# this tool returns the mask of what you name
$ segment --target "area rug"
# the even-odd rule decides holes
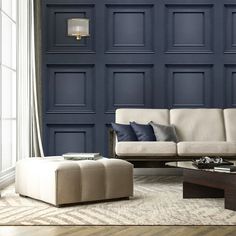
[[[2,191],[0,202],[0,225],[236,225],[236,212],[224,209],[224,199],[182,199],[182,181],[181,177],[169,176],[135,176],[134,195],[130,200],[114,201],[79,205],[60,208],[54,207],[42,202],[27,198],[19,197],[14,191],[14,185]]]

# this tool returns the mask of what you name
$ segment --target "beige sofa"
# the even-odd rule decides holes
[[[116,138],[113,139],[114,141],[112,145],[113,150],[116,157],[128,160],[165,160],[163,161],[193,159],[194,157],[209,156],[218,156],[230,158],[236,158],[236,109],[164,109],[117,109],[115,119],[116,123],[127,124],[132,121],[142,124],[146,124],[151,121],[165,125],[171,124],[175,126],[179,142],[178,143],[170,142],[161,142],[157,141],[153,142],[117,142]]]

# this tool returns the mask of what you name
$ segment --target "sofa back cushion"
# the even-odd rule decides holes
[[[224,123],[223,110],[219,109],[171,109],[170,112],[170,123],[175,126],[179,142],[180,141],[225,141],[225,132]]]
[[[128,109],[126,108],[116,109],[116,115],[115,119],[117,123],[124,124],[129,124],[129,123],[134,121],[141,124],[147,124],[151,121],[164,125],[168,125],[169,123],[169,110],[167,109],[134,109],[132,108]]]
[[[236,142],[236,109],[234,108],[230,108],[232,109],[225,109],[224,112],[225,127],[226,133],[226,140],[230,142]]]

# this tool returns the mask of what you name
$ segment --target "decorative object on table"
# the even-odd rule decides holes
[[[101,153],[66,153],[61,156],[63,156],[65,160],[97,160],[103,158],[100,154]]]
[[[215,172],[216,171],[223,172],[230,172],[228,173],[232,172],[236,172],[236,166],[232,165],[219,165],[221,166],[214,167]]]
[[[222,159],[221,157],[210,157],[206,156],[196,160],[193,160],[193,163],[191,163],[199,169],[212,169],[217,166],[228,165],[233,165],[233,163]]]

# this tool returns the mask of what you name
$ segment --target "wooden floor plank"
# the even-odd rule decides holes
[[[108,235],[121,236],[157,236],[181,236],[185,235],[192,236],[231,236],[236,235],[236,226],[0,226],[0,236],[44,236],[48,235],[53,236],[78,236],[78,232],[80,236],[104,236]]]

